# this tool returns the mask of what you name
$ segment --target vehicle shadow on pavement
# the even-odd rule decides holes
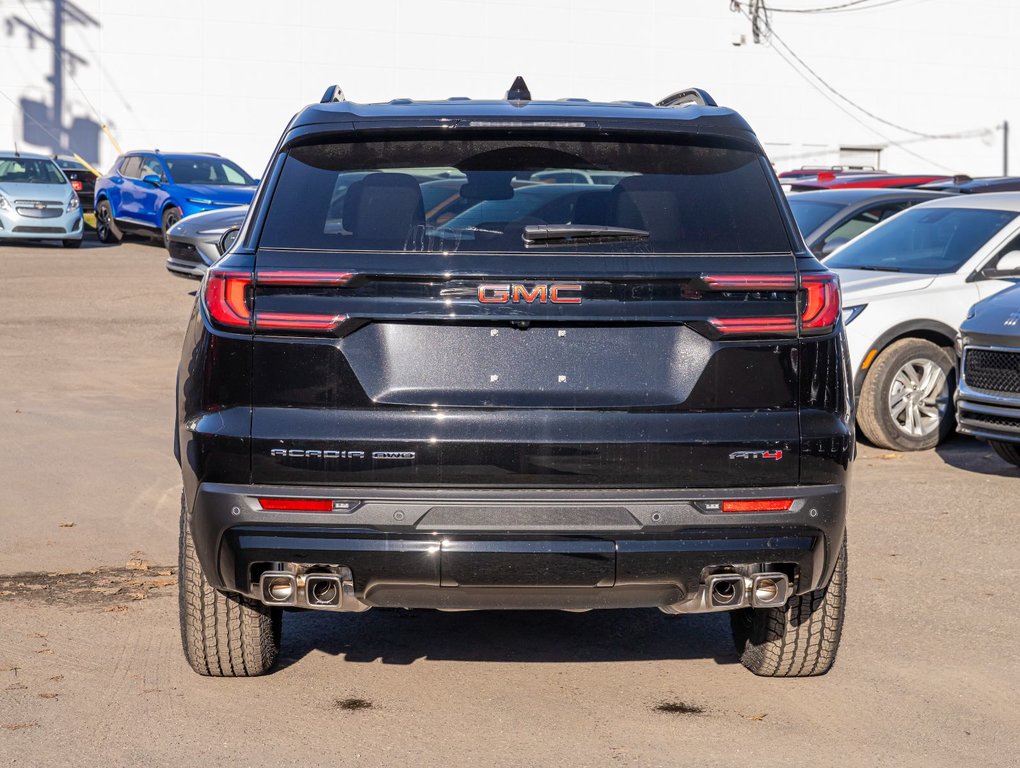
[[[655,609],[610,610],[575,613],[552,611],[490,611],[448,612],[425,610],[374,609],[359,616],[313,612],[289,612],[284,617],[283,645],[278,670],[295,663],[314,650],[341,657],[349,662],[408,664],[421,660],[501,662],[600,662],[711,658],[721,665],[739,662],[731,637],[728,618],[725,614],[668,616]]]
[[[957,436],[945,441],[935,449],[936,453],[943,462],[955,468],[986,475],[1005,477],[1020,477],[1020,468],[1013,466],[996,455],[987,443],[966,437]]]

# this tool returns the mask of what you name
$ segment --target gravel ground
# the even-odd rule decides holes
[[[738,765],[897,766],[1020,765],[1020,600],[1009,585],[1020,582],[1020,471],[999,461],[983,443],[957,438],[937,451],[906,455],[862,446],[852,490],[848,616],[840,658],[829,676],[805,680],[760,680],[741,668],[733,651],[725,616],[670,617],[653,610],[585,613],[373,611],[363,615],[287,614],[282,665],[277,673],[257,680],[202,679],[188,669],[179,648],[175,579],[179,477],[171,451],[174,374],[196,284],[165,273],[162,248],[135,242],[73,251],[41,246],[0,246],[0,435],[0,765],[261,765],[712,766]]]

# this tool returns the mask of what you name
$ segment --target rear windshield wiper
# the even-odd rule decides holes
[[[550,245],[576,242],[591,243],[646,240],[649,236],[649,232],[644,230],[610,226],[577,225],[573,224],[559,224],[555,225],[528,225],[524,227],[522,238],[527,245]]]

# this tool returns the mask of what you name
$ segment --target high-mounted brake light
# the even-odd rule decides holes
[[[841,298],[838,277],[830,273],[802,275],[801,284],[806,294],[801,317],[801,329],[803,333],[813,335],[824,334],[833,330],[841,313]]]
[[[260,497],[258,501],[263,510],[272,511],[296,511],[319,512],[329,512],[333,510],[333,503],[331,499],[284,498],[266,498]]]
[[[768,512],[789,511],[793,504],[793,499],[757,499],[753,500],[730,500],[722,502],[722,512],[727,513],[752,512]]]
[[[251,324],[251,311],[249,307],[249,291],[252,281],[251,273],[245,272],[213,269],[208,272],[204,293],[204,303],[213,321],[220,325],[234,329],[249,329]]]

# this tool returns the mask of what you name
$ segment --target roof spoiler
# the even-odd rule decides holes
[[[679,107],[691,105],[714,107],[718,106],[715,100],[705,90],[695,87],[691,87],[673,93],[656,103],[656,106],[665,107]]]

